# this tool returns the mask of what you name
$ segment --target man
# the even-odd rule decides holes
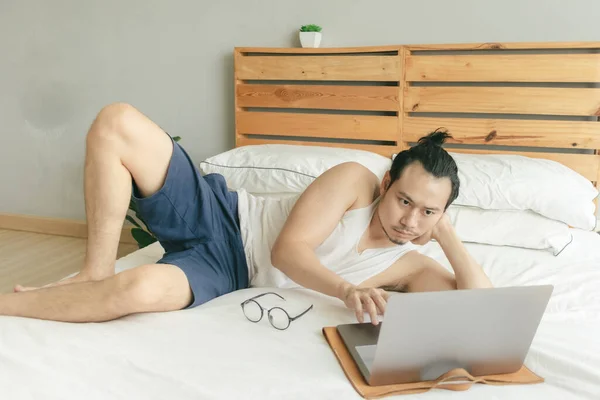
[[[124,104],[111,104],[100,111],[87,135],[84,185],[88,228],[87,252],[82,270],[74,277],[40,289],[15,287],[15,293],[0,295],[0,314],[72,322],[94,322],[110,320],[134,313],[170,311],[194,307],[226,293],[248,287],[250,272],[240,229],[246,215],[238,215],[238,192],[229,192],[221,175],[202,176],[182,148],[153,122],[131,106]],[[374,324],[385,306],[386,293],[382,288],[411,291],[485,287],[490,286],[489,280],[458,239],[443,212],[458,194],[457,168],[452,159],[441,147],[445,135],[437,132],[414,151],[398,154],[391,170],[381,182],[367,169],[355,163],[342,164],[331,169],[318,178],[298,199],[273,246],[271,256],[273,266],[299,285],[339,298],[363,321],[364,310],[369,313]],[[381,272],[352,283],[323,265],[317,255],[321,243],[337,236],[332,234],[343,218],[366,207],[372,215],[358,241],[356,254],[349,255],[360,264],[365,256],[373,269],[372,249],[377,255],[387,248],[403,254],[390,265],[378,266]],[[167,252],[157,264],[144,265],[116,274],[114,269],[121,228],[132,196],[144,218]],[[411,243],[424,244],[431,238],[438,241],[451,262],[455,276],[431,259],[417,253]]]

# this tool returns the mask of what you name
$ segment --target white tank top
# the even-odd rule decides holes
[[[258,197],[250,194],[243,190],[238,190],[238,209],[241,233],[248,265],[250,285],[256,287],[270,287],[291,288],[300,286],[271,265],[271,249],[289,214],[301,194],[284,197]],[[358,253],[359,241],[368,227],[378,202],[378,199],[366,207],[347,211],[326,240],[314,250],[322,264],[352,284],[357,285],[382,272],[396,262],[401,256],[419,247],[411,243],[384,248],[368,249]]]

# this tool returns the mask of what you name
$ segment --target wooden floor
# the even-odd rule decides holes
[[[85,253],[86,239],[7,230],[0,230],[0,293],[7,293],[12,291],[15,284],[21,284],[25,286],[39,286],[54,282],[74,272],[78,272],[83,264]],[[121,257],[136,250],[138,246],[131,244],[121,244],[117,256]]]

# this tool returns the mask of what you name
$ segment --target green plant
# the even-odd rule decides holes
[[[126,220],[132,224],[131,233],[133,237],[137,242],[140,249],[145,247],[157,241],[157,239],[154,235],[148,228],[146,223],[140,215],[136,205],[132,198],[130,201],[128,210],[132,212],[126,215]],[[173,139],[176,143],[182,138],[176,135]]]
[[[310,25],[305,25],[301,26],[300,31],[303,32],[321,32],[322,28],[320,26],[313,24],[308,24]]]

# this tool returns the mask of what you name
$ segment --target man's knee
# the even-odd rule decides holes
[[[105,106],[101,109],[96,118],[98,122],[105,124],[118,129],[122,129],[132,119],[139,116],[139,111],[131,105],[126,103],[117,102]]]
[[[129,312],[136,312],[143,311],[148,308],[152,307],[154,303],[159,301],[161,296],[160,289],[160,285],[156,285],[152,278],[143,275],[134,270],[130,270],[116,275],[112,278],[111,287],[109,292],[107,301],[111,308],[122,310],[125,309]]]
[[[112,278],[112,289],[107,300],[111,306],[117,309],[126,310],[130,313],[160,311],[167,311],[180,309],[185,307],[189,301],[186,291],[187,286],[181,288],[185,290],[178,290],[176,282],[167,274],[162,269],[167,267],[163,265],[148,265],[124,272],[116,275]]]
[[[126,135],[132,131],[131,127],[135,125],[135,119],[139,117],[140,113],[132,106],[126,103],[112,103],[102,108],[94,120],[93,127],[88,134],[88,141],[102,140],[107,139],[114,139]]]

